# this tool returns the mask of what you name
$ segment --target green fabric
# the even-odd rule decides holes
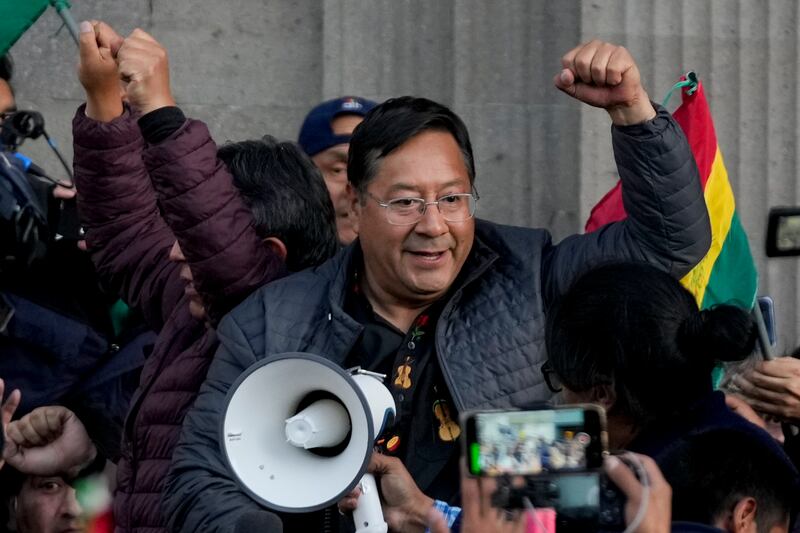
[[[49,0],[0,0],[0,55],[4,55],[19,38],[41,15],[49,5]]]
[[[755,305],[758,281],[758,274],[751,254],[747,236],[738,217],[738,213],[734,212],[729,230],[719,256],[714,264],[702,303],[703,309],[722,303],[734,304],[749,310]],[[725,370],[723,364],[718,364],[712,372],[712,381],[714,388],[718,389],[724,376]]]
[[[713,266],[701,307],[705,309],[717,304],[726,303],[738,305],[748,310],[752,309],[755,303],[758,281],[758,276],[751,252],[746,234],[738,217],[738,213],[734,212],[729,230],[719,256]]]
[[[130,309],[124,301],[120,299],[115,302],[111,307],[109,311],[115,338],[118,338],[128,325],[128,320],[131,314]]]

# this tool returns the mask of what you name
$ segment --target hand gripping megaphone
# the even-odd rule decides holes
[[[228,392],[220,442],[231,472],[246,492],[259,503],[274,510],[293,513],[311,512],[327,507],[339,501],[359,484],[362,492],[353,515],[357,533],[386,533],[388,529],[383,517],[375,478],[366,472],[375,440],[395,417],[395,404],[390,392],[383,384],[383,375],[356,369],[347,371],[322,357],[305,353],[285,353],[257,362],[240,376]]]

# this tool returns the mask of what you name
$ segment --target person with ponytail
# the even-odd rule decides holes
[[[692,295],[674,278],[648,265],[636,263],[618,263],[595,268],[579,278],[548,313],[546,331],[548,359],[544,373],[552,389],[563,389],[562,396],[565,403],[594,403],[602,405],[607,410],[609,442],[611,449],[626,449],[651,456],[658,462],[678,440],[691,434],[715,428],[737,428],[756,433],[778,453],[783,453],[767,434],[726,407],[724,394],[713,391],[711,373],[717,361],[737,361],[746,358],[754,350],[757,333],[749,313],[734,305],[720,305],[700,311]]]

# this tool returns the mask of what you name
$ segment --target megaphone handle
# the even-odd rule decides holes
[[[358,499],[357,504],[357,508],[353,511],[353,516],[356,528],[356,533],[388,533],[388,526],[384,520],[376,480],[372,474],[367,473],[362,478],[360,482],[361,494]]]

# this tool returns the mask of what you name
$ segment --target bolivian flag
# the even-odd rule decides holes
[[[703,260],[680,281],[693,294],[702,309],[721,303],[735,304],[749,310],[754,306],[757,288],[757,273],[745,232],[737,215],[733,193],[718,145],[712,118],[702,85],[698,82],[695,90],[684,87],[681,92],[682,103],[673,115],[685,133],[697,164],[711,223],[712,241],[709,251]],[[586,232],[591,232],[608,223],[624,219],[626,215],[623,207],[620,182],[593,208],[585,228]]]

